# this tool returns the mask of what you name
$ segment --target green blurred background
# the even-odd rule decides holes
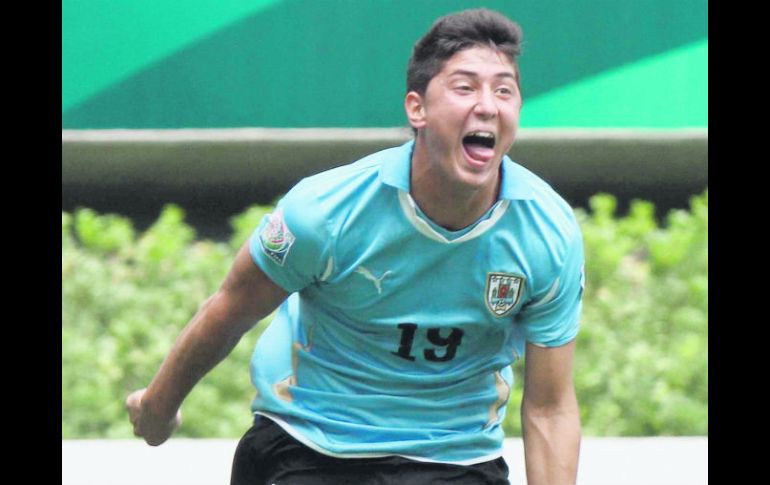
[[[708,41],[706,0],[545,0],[434,1],[396,0],[189,0],[182,2],[163,0],[106,1],[102,0],[62,0],[62,129],[140,128],[283,127],[386,127],[406,125],[402,104],[405,89],[405,69],[413,44],[441,15],[471,7],[483,6],[503,12],[523,25],[525,41],[521,63],[523,96],[522,127],[622,127],[655,128],[708,127]]]

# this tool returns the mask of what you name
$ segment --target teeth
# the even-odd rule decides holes
[[[493,134],[489,132],[478,131],[474,131],[476,132],[471,132],[466,136],[477,136],[487,138],[494,139],[494,134]]]

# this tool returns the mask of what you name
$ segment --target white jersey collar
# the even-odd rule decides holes
[[[418,209],[414,200],[408,192],[402,190],[398,190],[399,203],[404,214],[417,231],[425,236],[438,242],[449,244],[458,244],[476,238],[491,228],[505,213],[510,203],[510,200],[502,200],[493,207],[490,215],[485,219],[477,223],[471,230],[457,238],[450,239],[434,229],[431,225],[418,214]]]

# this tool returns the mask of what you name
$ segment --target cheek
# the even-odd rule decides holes
[[[443,92],[435,96],[435,106],[440,106],[446,109],[453,110],[465,110],[473,107],[477,101],[476,96],[465,94],[461,94],[448,89]]]
[[[451,121],[455,118],[460,117],[474,106],[465,99],[453,97],[447,97],[441,102],[434,105],[435,106],[434,111],[437,116],[446,121]]]
[[[501,118],[507,123],[512,124],[518,124],[520,116],[521,105],[519,102],[514,104],[507,104],[501,108],[500,113]]]
[[[443,133],[453,133],[460,129],[464,124],[469,111],[466,107],[454,101],[447,101],[440,105],[435,105],[434,109],[427,112],[428,118],[428,123],[436,132]]]

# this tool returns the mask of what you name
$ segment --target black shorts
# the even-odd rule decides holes
[[[319,453],[302,444],[267,417],[256,416],[255,423],[245,434],[237,446],[232,467],[231,485],[432,485],[458,484],[465,485],[509,485],[507,465],[502,457],[491,461],[468,466],[421,462],[395,456],[376,458],[337,458]]]

